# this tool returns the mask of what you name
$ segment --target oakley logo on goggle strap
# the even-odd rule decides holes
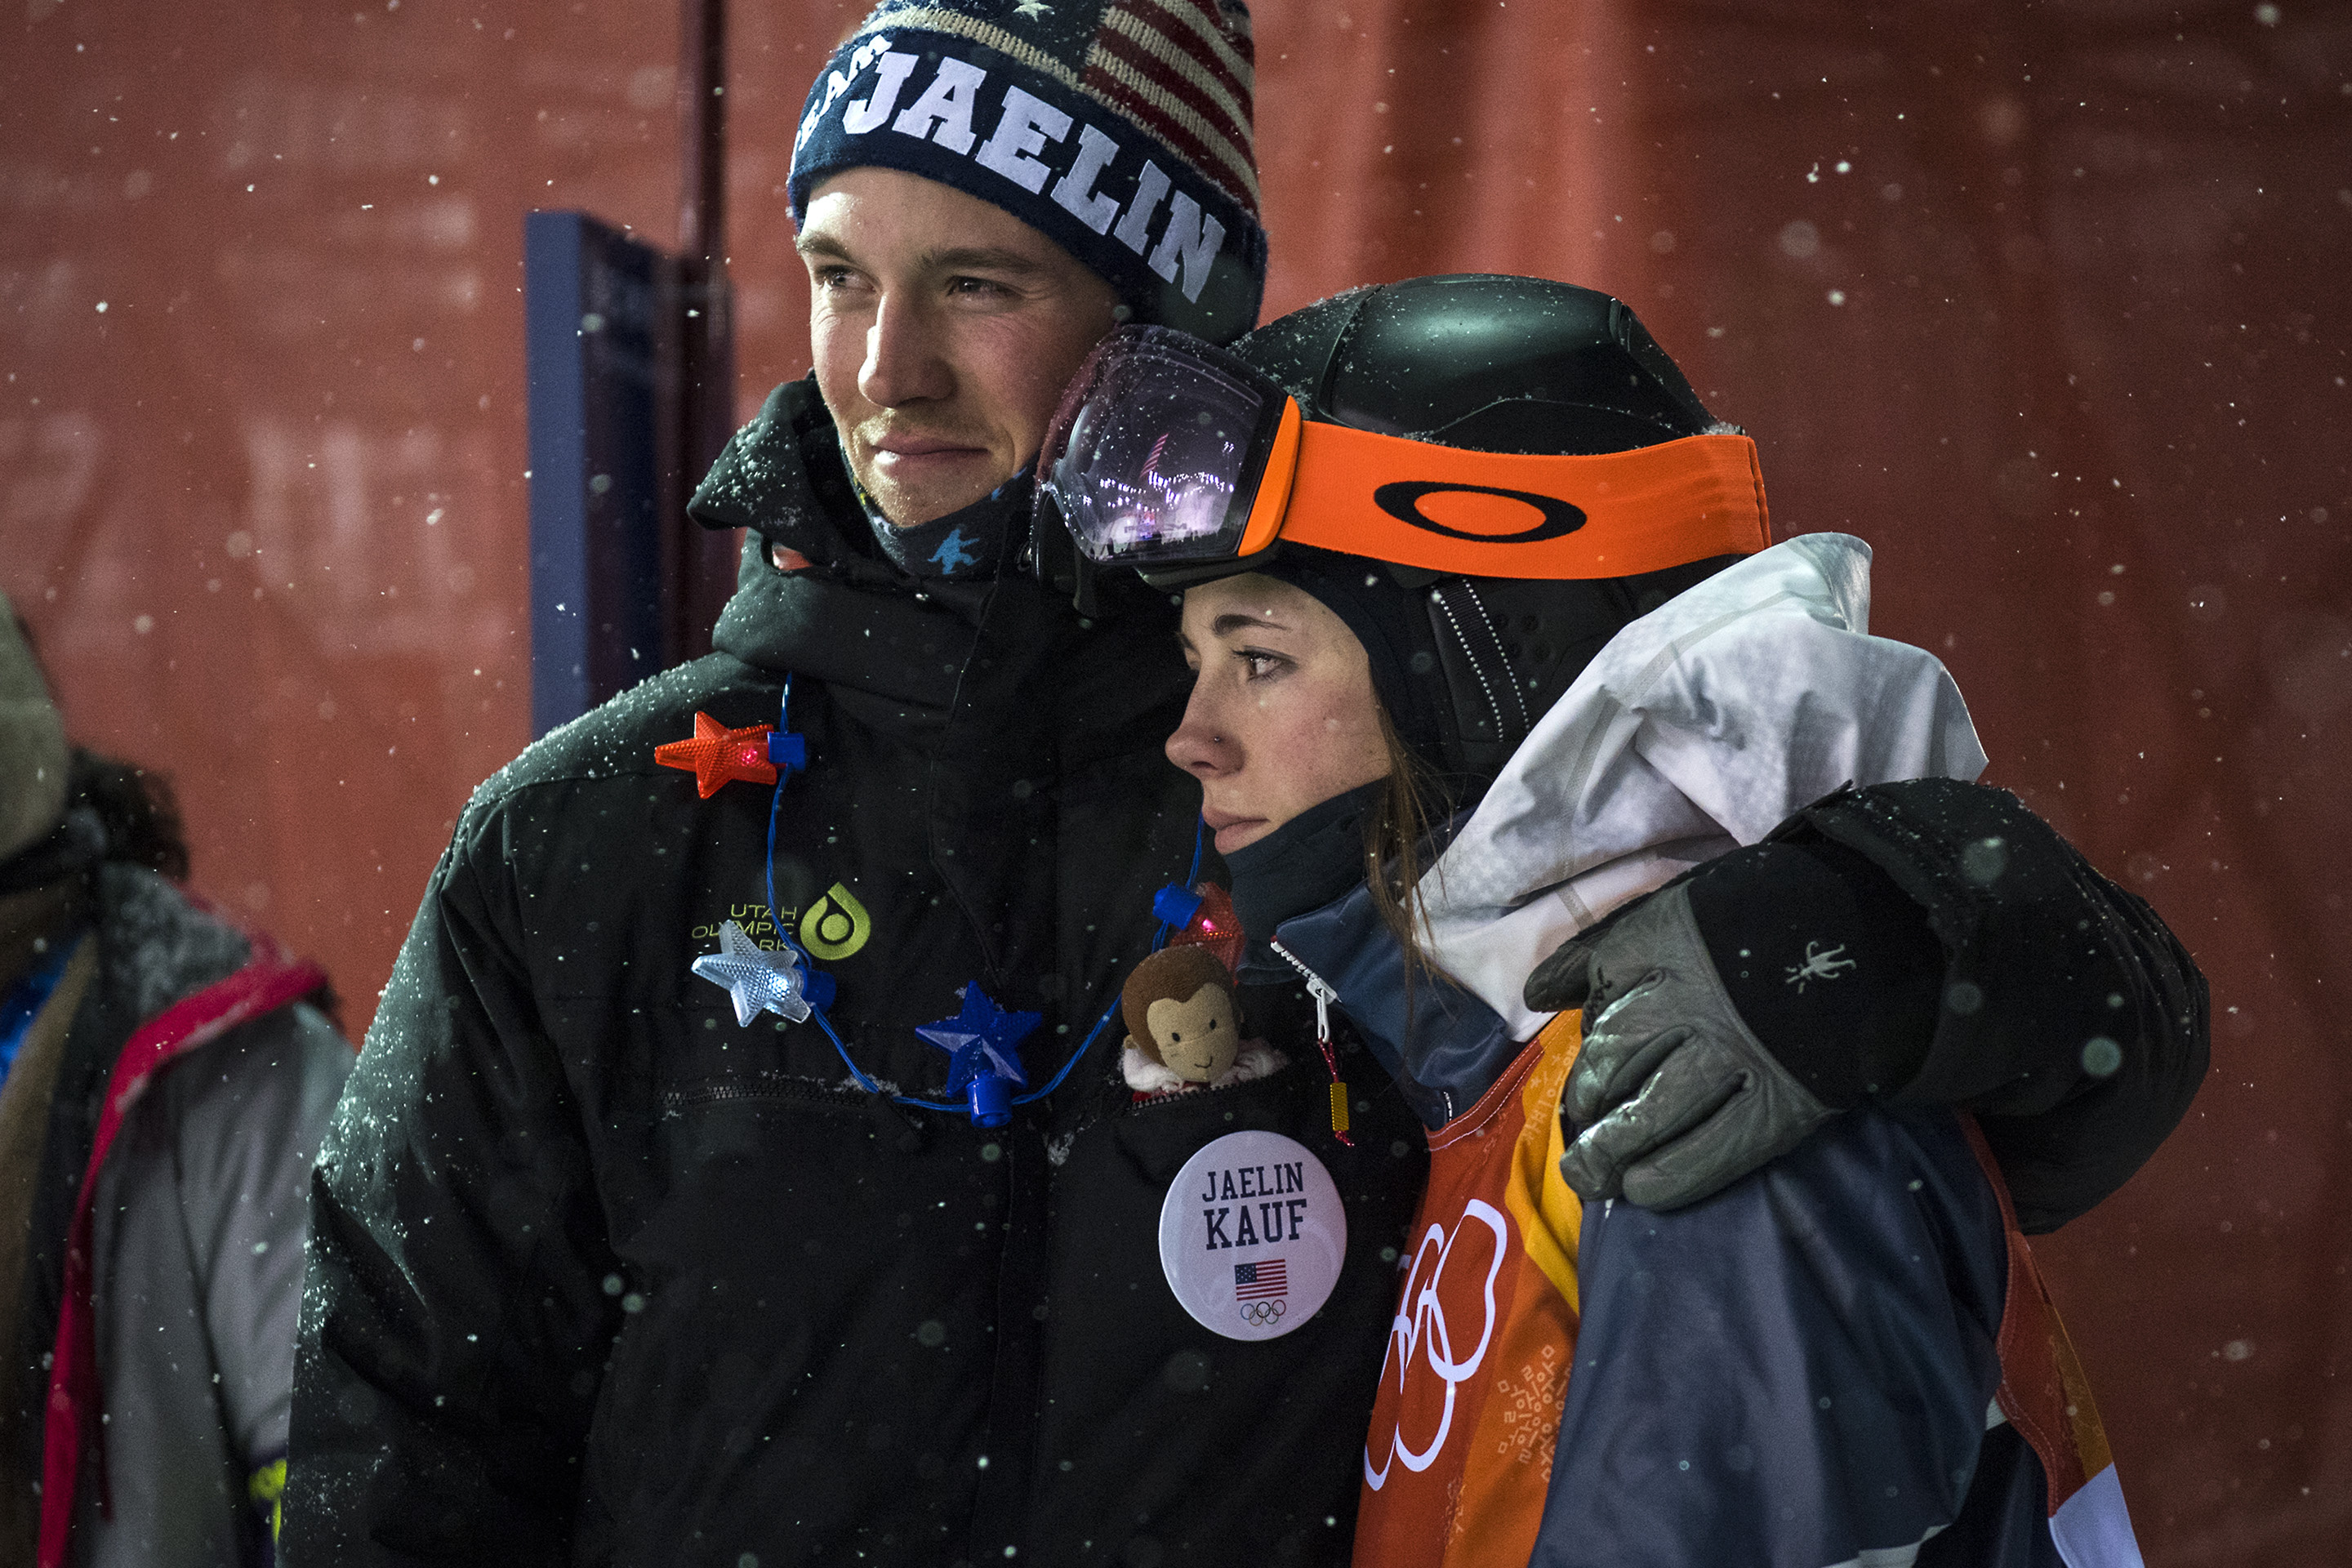
[[[1561,537],[1581,529],[1588,515],[1577,506],[1559,499],[1531,492],[1492,487],[1433,481],[1397,481],[1380,486],[1373,493],[1374,503],[1385,513],[1412,526],[1450,538],[1482,542],[1507,543],[1532,543]],[[1421,511],[1421,503],[1429,497],[1444,494],[1466,494],[1494,496],[1532,507],[1540,514],[1539,521],[1525,530],[1505,533],[1473,531],[1443,523]]]

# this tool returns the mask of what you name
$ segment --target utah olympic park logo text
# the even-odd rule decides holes
[[[1382,1378],[1396,1377],[1398,1424],[1389,1438],[1389,1452],[1375,1468],[1372,1451],[1378,1434],[1368,1439],[1364,1456],[1364,1479],[1374,1491],[1382,1489],[1395,1462],[1416,1473],[1430,1468],[1449,1436],[1459,1385],[1477,1374],[1496,1325],[1496,1283],[1508,1246],[1508,1226],[1502,1214],[1483,1200],[1472,1198],[1451,1233],[1434,1222],[1428,1227],[1415,1253],[1391,1326]],[[1475,1340],[1464,1355],[1455,1352],[1457,1323],[1450,1322],[1441,1295],[1457,1245],[1466,1233],[1475,1238],[1491,1232],[1492,1245],[1479,1294],[1481,1315]],[[1417,1363],[1444,1384],[1443,1403],[1433,1433],[1417,1446],[1402,1429]]]
[[[1373,503],[1386,514],[1420,530],[1459,540],[1496,543],[1534,543],[1564,536],[1581,529],[1588,518],[1583,510],[1563,500],[1538,493],[1502,488],[1439,481],[1396,481],[1380,485],[1373,493]],[[1528,527],[1510,532],[1481,531],[1456,527],[1430,517],[1422,509],[1422,503],[1430,498],[1454,494],[1494,497],[1535,509],[1538,520]]]

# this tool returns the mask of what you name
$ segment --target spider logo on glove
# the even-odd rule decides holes
[[[1837,978],[1840,973],[1859,967],[1856,961],[1839,957],[1845,952],[1845,943],[1824,951],[1817,942],[1808,942],[1805,961],[1801,964],[1787,966],[1787,984],[1793,984],[1801,994],[1808,982],[1813,980],[1828,981]]]

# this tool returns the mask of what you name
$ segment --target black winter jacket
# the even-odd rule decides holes
[[[1151,891],[1186,874],[1198,793],[1160,754],[1184,694],[1166,600],[1144,594],[1096,625],[1029,581],[914,584],[859,552],[824,414],[797,383],[737,438],[697,500],[707,520],[752,524],[819,564],[785,575],[752,553],[708,658],[655,679],[537,743],[476,794],[432,879],[319,1165],[282,1548],[288,1563],[873,1563],[1345,1562],[1367,1414],[1390,1323],[1395,1254],[1425,1171],[1421,1140],[1395,1091],[1360,1092],[1353,1149],[1331,1139],[1322,1065],[1308,1043],[1272,1079],[1136,1107],[1118,1078],[1116,1022],[1057,1092],[994,1131],[863,1093],[815,1024],[737,1023],[726,992],[688,972],[729,918],[762,931],[772,789],[734,783],[709,798],[652,755],[705,712],[732,727],[776,720],[785,674],[810,766],[785,784],[773,826],[776,910],[840,986],[829,1015],[864,1072],[908,1096],[943,1100],[948,1058],[913,1026],[955,1015],[966,982],[1045,1021],[1023,1049],[1034,1085],[1076,1047],[1152,938]],[[1346,1272],[1322,1312],[1286,1337],[1245,1344],[1202,1330],[1163,1283],[1156,1247],[1160,1201],[1180,1165],[1211,1138],[1254,1127],[1286,1132],[1320,1154],[1349,1208]]]

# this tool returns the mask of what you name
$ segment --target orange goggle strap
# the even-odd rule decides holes
[[[1702,435],[1619,453],[1578,456],[1493,454],[1444,447],[1304,419],[1295,399],[1286,401],[1236,553],[1251,557],[1280,541],[1451,574],[1505,578],[1610,578],[1646,573],[1718,555],[1753,553],[1769,544],[1769,517],[1754,442],[1744,435]]]

